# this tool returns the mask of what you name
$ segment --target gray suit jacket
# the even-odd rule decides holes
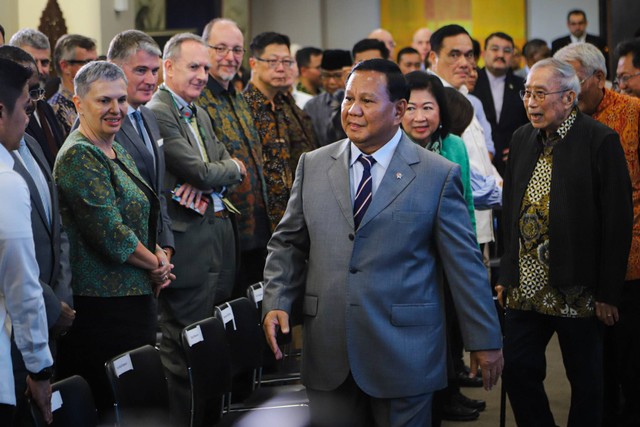
[[[61,301],[66,302],[69,306],[73,307],[72,291],[70,286],[71,278],[71,271],[69,263],[69,244],[66,234],[62,230],[59,208],[58,195],[47,160],[38,142],[30,135],[24,134],[26,144],[42,171],[49,187],[52,207],[51,225],[48,221],[35,183],[28,171],[14,153],[14,170],[24,178],[29,188],[32,208],[31,219],[37,260],[40,272],[39,276],[43,291],[49,329],[55,324],[61,313]]]
[[[155,114],[164,143],[164,150],[166,161],[164,188],[168,191],[172,190],[179,184],[188,183],[202,190],[217,189],[239,183],[242,177],[236,164],[230,157],[225,147],[216,137],[206,111],[197,106],[197,122],[205,137],[205,147],[210,161],[206,163],[202,158],[198,147],[199,143],[195,138],[188,124],[176,107],[170,93],[165,90],[158,90],[146,106]],[[184,260],[190,267],[180,270],[181,273],[171,287],[185,287],[203,283],[202,275],[208,272],[209,256],[202,248],[195,248],[188,244],[191,240],[189,232],[192,225],[202,223],[203,217],[173,201],[169,201],[167,208],[176,240],[177,252],[186,251],[175,261],[176,267],[180,259]],[[186,242],[182,247],[178,241]],[[196,227],[193,232],[200,233]],[[208,210],[214,207],[210,204]]]
[[[369,395],[380,398],[394,398],[431,392],[446,386],[445,333],[442,275],[446,273],[458,312],[465,344],[468,350],[501,349],[501,333],[487,278],[463,196],[459,167],[411,142],[404,134],[358,230],[354,229],[349,172],[350,141],[343,140],[303,155],[299,162],[287,210],[271,239],[265,272],[266,287],[263,311],[281,309],[290,312],[295,299],[303,298],[304,330],[303,381],[310,389],[333,390],[343,382],[350,371],[359,387]]]

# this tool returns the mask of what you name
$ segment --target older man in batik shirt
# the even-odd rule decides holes
[[[267,196],[266,185],[263,174],[263,153],[259,135],[248,105],[241,93],[236,92],[231,82],[241,65],[244,52],[244,37],[236,23],[227,19],[213,19],[204,29],[203,38],[210,47],[209,54],[211,66],[207,85],[196,103],[206,109],[212,121],[217,138],[225,145],[231,156],[239,158],[246,165],[247,177],[228,195],[232,202],[241,212],[237,219],[240,242],[240,264],[234,292],[234,296],[244,296],[247,286],[262,280],[262,273],[266,256],[266,246],[271,234],[271,227],[267,213]]]

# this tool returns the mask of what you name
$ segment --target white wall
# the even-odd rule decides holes
[[[585,11],[588,21],[588,25],[587,32],[597,35],[600,35],[599,20],[599,0],[527,0],[527,11],[528,39],[537,38],[546,40],[550,46],[553,39],[567,35],[569,33],[566,25],[566,19],[568,11],[574,9],[581,9]]]

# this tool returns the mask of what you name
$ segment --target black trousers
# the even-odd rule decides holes
[[[565,368],[571,387],[571,400],[568,427],[600,427],[602,419],[603,379],[602,369],[603,329],[604,325],[594,316],[586,318],[566,318],[544,315],[536,312],[507,309],[505,320],[504,356],[505,360],[503,379],[518,427],[544,427],[556,425],[550,409],[548,399],[544,389],[543,381],[546,375],[546,365],[545,350],[553,334],[557,333]]]

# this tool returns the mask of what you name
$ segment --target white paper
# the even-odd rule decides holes
[[[234,330],[236,330],[236,325],[234,316],[233,311],[230,305],[226,304],[225,305],[226,307],[221,309],[222,318],[225,325],[225,328],[227,323],[232,322]]]
[[[262,283],[258,283],[260,284],[254,285],[253,290],[254,298],[256,305],[263,300],[264,291]]]
[[[196,327],[190,330],[186,331],[187,343],[188,341],[189,347],[191,347],[197,343],[204,341],[200,326],[198,324]]]
[[[114,361],[114,369],[117,377],[119,377],[124,373],[133,370],[133,366],[129,353],[119,358]]]
[[[164,143],[163,138],[161,138],[157,140],[157,143],[158,147],[162,147]]]
[[[51,411],[53,412],[61,408],[63,403],[62,397],[60,391],[57,390],[52,393],[51,400]]]

